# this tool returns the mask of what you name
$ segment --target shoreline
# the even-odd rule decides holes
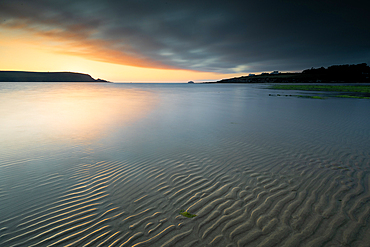
[[[99,78],[97,79],[92,78],[89,74],[78,73],[74,72],[39,72],[17,71],[0,71],[0,82],[99,82],[108,83],[108,81]]]

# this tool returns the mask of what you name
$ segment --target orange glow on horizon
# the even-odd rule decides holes
[[[135,58],[104,48],[106,44],[99,42],[85,42],[82,38],[72,41],[67,40],[67,37],[56,38],[50,33],[34,33],[28,30],[13,28],[0,28],[0,53],[3,59],[0,60],[0,70],[25,71],[69,71],[89,74],[95,79],[99,78],[114,82],[174,82],[201,81],[211,81],[243,75],[245,75],[240,73],[236,74],[225,74],[176,69],[157,64],[152,61]],[[63,34],[65,36],[69,34]]]

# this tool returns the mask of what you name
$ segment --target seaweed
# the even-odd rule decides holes
[[[370,99],[370,85],[273,85],[268,89],[291,90],[314,91],[335,92],[342,93],[340,94],[332,94],[324,95],[327,97],[315,96],[306,96],[298,95],[298,97],[305,98],[309,98],[322,99],[328,97],[347,98],[366,99]],[[281,95],[276,95],[279,96]]]
[[[188,218],[192,218],[198,216],[194,214],[189,214],[191,213],[184,211],[186,210],[180,210],[179,214],[180,214]]]
[[[275,95],[269,94],[269,96],[276,96],[280,97],[278,96],[293,97],[304,98],[319,99],[326,99],[327,97],[316,96],[304,95],[281,95],[279,94]]]
[[[370,97],[357,96],[353,95],[337,95],[333,97],[344,98],[350,98],[365,99],[370,99]]]
[[[339,92],[343,92],[364,93],[370,93],[370,86],[368,85],[317,85],[273,85],[270,89],[290,90],[294,90],[315,91],[322,91]]]
[[[316,96],[312,96],[304,95],[306,96],[301,95],[297,95],[298,98],[304,98],[319,99],[326,99],[326,97]]]

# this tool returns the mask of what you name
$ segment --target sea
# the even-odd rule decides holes
[[[370,246],[370,99],[337,98],[315,99],[307,97],[293,97],[288,95],[312,95],[313,92],[288,91],[271,89],[269,84],[104,83],[0,83],[0,246],[225,246]]]

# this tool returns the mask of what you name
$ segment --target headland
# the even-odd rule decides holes
[[[81,73],[69,72],[38,72],[16,71],[0,71],[0,82],[109,82],[101,79],[93,79],[90,75]]]

